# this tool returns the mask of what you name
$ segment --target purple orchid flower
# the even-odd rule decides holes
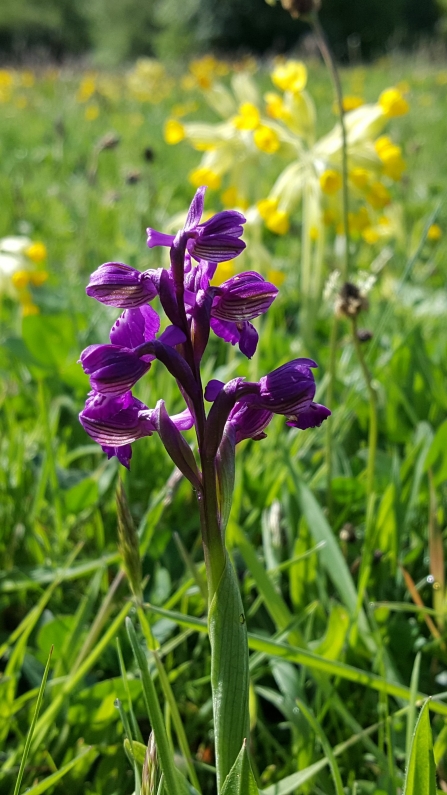
[[[245,217],[237,211],[221,211],[207,221],[200,223],[203,212],[206,187],[199,187],[191,203],[185,224],[182,230],[175,235],[164,234],[151,228],[147,228],[147,244],[150,249],[155,246],[178,247],[186,247],[186,251],[196,260],[205,260],[209,262],[218,263],[234,258],[244,250],[245,244],[240,238],[243,232],[242,224],[245,223]]]
[[[80,362],[84,370],[90,377],[90,383],[94,391],[106,395],[122,395],[129,391],[132,387],[150,368],[155,355],[147,353],[140,354],[138,348],[155,339],[160,326],[159,316],[150,306],[146,306],[126,309],[117,320],[111,330],[110,335],[111,344],[90,345],[81,353]],[[185,341],[185,334],[179,329],[171,325],[160,336],[159,341],[166,345],[173,346]]]
[[[131,443],[138,439],[151,435],[158,430],[154,419],[154,411],[133,396],[130,391],[120,396],[100,394],[94,391],[90,391],[84,408],[79,415],[79,419],[86,432],[99,444],[109,457],[116,456],[125,467],[129,468],[132,451]],[[193,418],[188,408],[181,413],[170,418],[178,430],[187,430],[193,426]]]
[[[157,289],[152,279],[152,271],[141,272],[123,263],[112,262],[101,265],[91,276],[86,291],[87,295],[106,305],[122,308],[128,308],[141,306],[157,296]]]

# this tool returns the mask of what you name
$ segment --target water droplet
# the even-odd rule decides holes
[[[435,582],[433,575],[428,575],[426,579],[427,583],[431,585]]]
[[[433,589],[436,590],[440,590],[441,586],[441,584],[437,581],[436,580],[433,584]]]

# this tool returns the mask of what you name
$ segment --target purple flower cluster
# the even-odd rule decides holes
[[[86,293],[101,302],[124,310],[111,329],[110,344],[91,345],[82,352],[80,361],[93,387],[79,419],[87,433],[101,445],[108,456],[116,455],[125,466],[129,466],[132,442],[158,431],[170,456],[195,486],[200,485],[200,476],[193,456],[181,433],[195,425],[201,454],[211,460],[216,456],[224,433],[236,443],[248,438],[261,439],[274,413],[287,416],[287,424],[302,429],[318,426],[331,412],[314,401],[315,382],[310,368],[318,366],[310,359],[298,359],[286,364],[254,383],[237,378],[226,384],[212,380],[203,392],[200,377],[200,363],[211,332],[238,347],[249,358],[255,353],[259,336],[251,321],[266,312],[277,295],[277,288],[253,270],[238,274],[217,287],[211,284],[218,263],[234,258],[244,250],[245,244],[241,239],[245,218],[237,211],[223,211],[202,223],[205,188],[199,188],[191,204],[185,225],[174,237],[148,228],[148,247],[167,246],[170,252],[171,267],[141,272],[122,263],[105,263],[92,274]],[[132,395],[131,389],[148,370],[155,359],[161,361],[177,381],[187,407],[181,414],[169,418],[162,400],[151,410]],[[148,303],[157,297],[171,325],[160,335],[160,317]],[[214,404],[206,417],[203,397]]]

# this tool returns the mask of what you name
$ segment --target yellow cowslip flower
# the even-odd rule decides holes
[[[283,284],[286,278],[286,274],[282,271],[275,269],[269,269],[267,272],[267,281],[268,281],[278,288]]]
[[[381,183],[381,182],[375,181],[371,186],[369,190],[366,195],[366,199],[371,206],[375,209],[382,209],[386,206],[391,203],[391,197],[386,187]]]
[[[284,105],[282,97],[274,92],[268,92],[264,95],[264,99],[266,103],[266,113],[270,118],[277,119],[281,118],[284,111]]]
[[[371,221],[368,212],[367,208],[365,206],[361,206],[356,212],[349,212],[349,227],[352,232],[362,232],[371,225]]]
[[[233,119],[233,123],[236,128],[240,130],[254,130],[260,125],[260,113],[257,107],[250,102],[246,102],[239,106],[239,114]]]
[[[401,148],[396,145],[392,145],[383,149],[379,155],[383,165],[383,173],[395,181],[401,180],[402,175],[406,168],[406,164],[402,156]]]
[[[236,207],[240,208],[244,210],[248,208],[249,205],[246,199],[240,194],[235,186],[230,186],[224,191],[223,191],[220,198],[225,209],[232,209]]]
[[[84,116],[87,121],[92,121],[96,120],[99,116],[99,109],[98,105],[94,104],[87,106],[84,113]]]
[[[257,202],[256,206],[259,213],[262,219],[266,221],[270,217],[276,212],[278,205],[278,200],[276,199],[267,198]]]
[[[319,231],[317,226],[313,225],[310,228],[309,233],[310,239],[314,242],[318,240],[319,236]]]
[[[203,185],[205,185],[211,189],[216,190],[220,188],[221,182],[221,176],[207,167],[198,167],[198,168],[189,173],[189,180],[192,185],[197,188]]]
[[[260,150],[269,154],[275,153],[280,147],[280,140],[276,132],[266,125],[260,125],[254,132],[253,139],[255,144]]]
[[[355,95],[346,95],[343,99],[343,109],[345,113],[346,113],[364,105],[364,100],[361,96]],[[338,115],[339,109],[338,103],[333,103],[333,112]]]
[[[427,233],[427,240],[432,242],[436,242],[440,240],[442,236],[442,230],[439,225],[435,223],[430,226]]]
[[[383,151],[389,147],[394,145],[392,139],[387,135],[382,135],[374,142],[374,146],[375,150],[379,157],[382,151]]]
[[[29,274],[29,280],[32,285],[36,287],[42,286],[48,279],[49,275],[47,271],[43,270],[31,272]]]
[[[221,284],[235,275],[236,271],[236,264],[235,260],[229,260],[227,261],[218,263],[215,273],[211,281],[211,286],[217,286]]]
[[[22,304],[22,316],[25,317],[39,314],[40,312],[39,307],[34,304],[33,304],[31,300],[29,300]]]
[[[25,270],[17,270],[11,277],[11,281],[14,287],[18,290],[20,290],[28,286],[30,278],[30,273]]]
[[[303,62],[292,60],[278,64],[273,71],[271,76],[273,84],[283,91],[289,91],[293,93],[298,93],[304,90],[307,82],[307,69]]]
[[[378,231],[372,227],[368,227],[363,230],[362,235],[363,238],[368,244],[373,245],[377,243],[380,239],[380,235]]]
[[[39,241],[28,246],[24,251],[25,255],[35,263],[38,264],[46,260],[47,256],[47,250],[45,244]]]
[[[282,210],[276,210],[269,215],[265,222],[266,226],[268,230],[275,233],[279,235],[285,235],[289,231],[290,225],[289,216],[287,212]]]
[[[404,115],[409,112],[409,104],[400,91],[396,88],[389,88],[382,92],[379,97],[378,103],[384,115],[388,118],[392,118]]]
[[[24,87],[29,88],[33,87],[35,83],[35,76],[33,72],[29,70],[25,70],[20,74],[21,82],[21,83]]]
[[[353,185],[359,189],[362,190],[366,188],[369,181],[370,175],[367,169],[359,167],[352,169],[349,173],[349,178]]]
[[[326,169],[321,175],[319,181],[321,189],[324,193],[328,195],[332,195],[338,192],[342,186],[342,178],[339,172],[332,169]]]
[[[96,88],[96,81],[94,75],[86,75],[82,80],[76,95],[76,100],[80,103],[85,103],[92,97],[95,92]]]
[[[171,110],[172,117],[180,118],[199,109],[199,102],[189,102],[187,103],[179,103],[173,106]]]
[[[13,74],[10,70],[4,69],[0,69],[0,88],[11,88],[13,84]]]
[[[330,208],[326,208],[323,212],[322,217],[323,222],[325,226],[331,226],[335,224],[337,220],[337,216],[334,210]]]
[[[175,119],[170,119],[165,122],[164,128],[164,138],[165,142],[171,145],[175,145],[185,139],[185,129],[182,123]]]

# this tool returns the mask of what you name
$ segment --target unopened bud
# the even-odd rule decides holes
[[[139,551],[139,541],[131,513],[129,507],[125,490],[122,482],[120,478],[116,493],[116,497],[118,520],[118,547],[122,560],[123,566],[127,576],[131,590],[137,600],[141,600],[142,596],[141,582],[142,578],[142,574],[141,561]]]
[[[120,141],[120,137],[117,133],[113,132],[109,132],[100,139],[98,143],[98,150],[101,151],[108,149],[114,149],[119,145]]]
[[[297,18],[309,14],[314,11],[318,11],[321,4],[320,0],[281,0],[281,3],[284,9],[290,13],[293,18]]]
[[[357,329],[356,333],[358,340],[362,343],[368,342],[372,339],[373,335],[372,331],[368,329]]]
[[[155,739],[152,731],[149,738],[149,739],[144,762],[142,771],[141,788],[141,795],[156,795],[158,788],[160,777]]]
[[[352,543],[356,540],[356,533],[354,525],[352,523],[346,522],[339,534],[340,541]]]
[[[342,287],[336,301],[335,308],[336,314],[340,316],[343,315],[350,318],[355,318],[362,310],[366,310],[368,307],[368,302],[365,296],[360,291],[356,285],[350,282],[346,282]]]

